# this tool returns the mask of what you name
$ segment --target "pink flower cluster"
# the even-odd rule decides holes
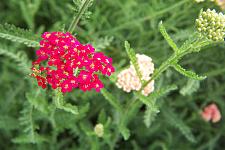
[[[131,63],[130,67],[121,71],[117,76],[117,80],[116,84],[118,88],[122,88],[124,92],[131,92],[132,90],[137,91],[141,90],[142,84],[138,76],[132,63]],[[148,81],[152,78],[149,76],[153,73],[154,69],[154,65],[151,58],[149,56],[142,54],[136,54],[137,61],[142,77],[141,81],[142,80],[144,81]],[[146,87],[145,86],[141,92],[144,96],[147,96],[154,91],[154,80],[152,80]]]
[[[36,55],[38,56],[37,60],[33,62],[32,70],[33,70],[32,76],[36,78],[39,86],[46,88],[48,84],[54,89],[60,88],[63,93],[72,91],[73,88],[79,88],[83,91],[94,89],[98,92],[103,88],[103,84],[100,80],[98,75],[100,71],[103,75],[107,75],[109,76],[115,71],[112,65],[112,59],[106,56],[100,52],[95,52],[95,49],[89,44],[83,45],[74,37],[70,33],[56,32],[46,32],[42,34],[43,40],[40,41],[40,49],[36,50]]]
[[[202,118],[206,121],[210,121],[210,120],[214,123],[218,122],[218,120],[219,122],[221,118],[221,114],[220,111],[217,106],[216,104],[211,104],[207,106],[204,108],[204,109],[201,113]]]

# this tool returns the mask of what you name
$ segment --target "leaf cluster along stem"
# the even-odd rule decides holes
[[[75,16],[74,16],[72,21],[68,29],[68,32],[72,33],[75,29],[79,21],[83,14],[86,10],[88,7],[91,0],[85,0],[82,5],[80,9],[79,10],[78,14]]]
[[[156,69],[152,76],[150,80],[145,82],[142,87],[141,89],[142,91],[145,86],[146,86],[152,81],[158,78],[161,74],[162,73],[168,68],[171,66],[175,65],[182,57],[192,52],[196,52],[200,50],[197,49],[199,49],[210,44],[212,44],[212,42],[208,40],[202,39],[199,41],[201,42],[197,41],[195,42],[189,46],[184,49],[180,48],[179,51],[175,51],[166,61],[162,63],[158,69]]]

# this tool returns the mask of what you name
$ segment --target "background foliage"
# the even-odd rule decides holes
[[[28,75],[31,62],[35,57],[35,50],[41,33],[45,31],[55,31],[67,29],[74,14],[79,8],[80,0],[74,0],[75,4],[69,0],[1,0],[0,5],[0,38],[0,84],[0,149],[38,149],[42,150],[73,149],[164,149],[191,150],[189,149],[205,150],[224,149],[225,132],[224,119],[215,124],[204,122],[200,117],[199,113],[203,107],[210,103],[215,102],[220,108],[222,116],[225,112],[225,66],[225,57],[224,44],[208,47],[199,53],[188,55],[181,61],[181,65],[208,77],[201,82],[186,78],[172,69],[168,69],[156,82],[156,94],[161,97],[151,105],[144,106],[136,104],[133,94],[128,94],[117,88],[114,83],[115,76],[109,79],[104,78],[105,88],[101,93],[91,92],[84,93],[76,89],[72,93],[66,94],[63,98],[50,90],[45,91],[36,86],[36,84]],[[190,0],[95,0],[89,10],[84,15],[75,31],[78,39],[85,43],[92,43],[97,49],[112,57],[117,71],[121,70],[129,64],[129,59],[123,44],[126,39],[137,53],[142,53],[152,57],[157,68],[172,52],[170,47],[163,38],[158,29],[158,25],[161,19],[168,32],[179,46],[187,39],[194,30],[194,24],[201,8],[219,8],[209,2],[198,4]],[[131,111],[125,115],[121,114],[122,104],[133,103],[139,108],[137,112]],[[101,122],[104,126],[104,138],[97,137],[94,132],[94,126]],[[161,96],[160,92],[170,93],[166,96]],[[27,31],[16,28],[15,26],[31,30]],[[178,88],[168,85],[176,84]],[[16,25],[4,25],[6,23]],[[15,43],[10,41],[20,42]]]

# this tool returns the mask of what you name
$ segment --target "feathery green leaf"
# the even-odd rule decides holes
[[[101,89],[101,92],[102,94],[109,103],[116,109],[120,112],[122,112],[122,109],[120,104],[118,100],[110,93],[105,89]]]
[[[200,81],[191,79],[190,78],[187,82],[187,84],[181,88],[180,92],[183,96],[190,95],[191,95],[199,89],[200,85]]]
[[[178,64],[173,64],[175,65],[172,65],[174,69],[183,75],[189,78],[197,80],[203,80],[207,77],[205,76],[200,76],[195,73],[191,71],[188,71],[183,68]]]
[[[175,43],[169,35],[166,30],[162,22],[162,20],[159,24],[159,29],[161,33],[167,42],[174,51],[176,53],[180,52],[179,51],[179,49]]]
[[[20,68],[20,71],[25,74],[29,74],[30,72],[31,62],[28,60],[27,56],[23,51],[15,52],[11,50],[10,49],[9,47],[5,46],[0,46],[0,55],[3,55],[15,61]]]
[[[125,41],[125,48],[129,58],[130,58],[131,62],[133,65],[135,69],[136,73],[140,80],[141,82],[142,80],[142,74],[141,74],[137,60],[137,59],[134,49],[130,47],[130,45],[128,41]]]
[[[164,117],[165,115],[166,120],[168,120],[168,123],[181,131],[181,132],[187,139],[188,140],[191,142],[194,142],[192,143],[196,142],[196,140],[194,136],[191,131],[191,129],[182,121],[184,120],[182,120],[168,107],[164,107],[162,112],[163,112]]]
[[[77,106],[71,105],[70,103],[66,103],[64,100],[62,92],[58,90],[54,90],[54,94],[55,93],[53,100],[54,99],[55,106],[59,109],[61,109],[67,112],[69,112],[76,115],[78,114],[78,110]]]
[[[15,27],[14,25],[6,24],[2,25],[1,23],[0,26],[0,37],[14,42],[22,43],[28,46],[29,47],[39,47],[39,38],[34,34],[30,31]]]

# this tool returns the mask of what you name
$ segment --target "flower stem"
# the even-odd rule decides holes
[[[85,0],[82,5],[80,9],[79,10],[78,14],[75,16],[74,16],[72,21],[68,29],[68,32],[72,33],[75,29],[81,17],[88,7],[91,0]]]
[[[145,87],[152,81],[158,78],[161,74],[162,73],[169,67],[170,67],[171,64],[175,62],[176,62],[176,61],[178,58],[178,56],[177,56],[174,54],[170,56],[165,62],[161,64],[159,68],[156,70],[155,71],[152,76],[150,80],[144,83],[140,91],[144,89],[144,87]]]

